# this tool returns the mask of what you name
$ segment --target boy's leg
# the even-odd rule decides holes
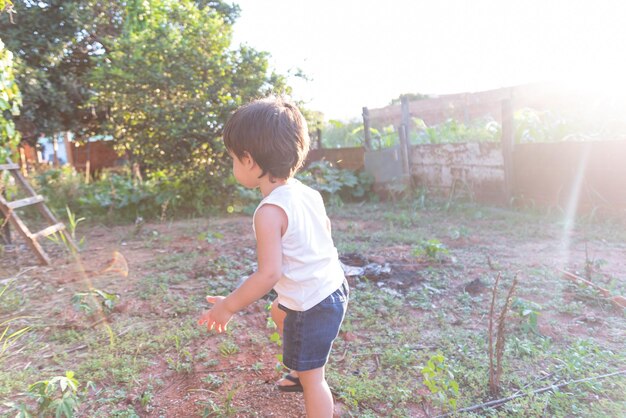
[[[286,312],[278,307],[278,302],[276,299],[272,304],[270,312],[272,318],[274,322],[277,326],[279,334],[282,336],[283,334],[283,330],[284,320],[286,316]],[[292,386],[296,384],[288,379],[283,378],[277,382],[277,385],[282,386]],[[298,377],[298,373],[295,371],[291,371],[290,374],[294,377]]]
[[[334,404],[331,392],[325,379],[325,367],[321,367],[316,369],[298,372],[299,377],[304,390],[304,396],[307,418],[329,418],[333,416]]]
[[[282,336],[283,334],[283,327],[284,321],[286,317],[287,313],[278,307],[278,300],[274,300],[271,307],[270,313],[272,319],[277,326],[279,334]]]

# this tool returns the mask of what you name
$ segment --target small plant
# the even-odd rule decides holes
[[[141,405],[144,410],[148,411],[151,402],[154,397],[154,395],[152,391],[152,387],[150,384],[147,389],[143,391],[139,397],[139,400]]]
[[[198,239],[202,241],[206,241],[207,243],[212,244],[219,240],[223,239],[224,235],[222,233],[209,230],[203,233],[198,236]]]
[[[214,389],[219,387],[223,384],[223,380],[219,377],[214,374],[209,374],[200,380],[208,385],[210,389]]]
[[[396,213],[392,212],[386,212],[383,216],[384,219],[389,222],[391,226],[401,227],[405,228],[409,228],[417,224],[419,220],[419,216],[415,213],[411,213],[409,214],[405,212]]]
[[[176,357],[174,358],[169,357],[165,359],[169,368],[179,373],[188,373],[192,372],[194,359],[192,353],[188,349],[184,347],[179,336],[175,334],[172,338],[174,342],[174,346],[176,351]]]
[[[84,245],[84,241],[85,237],[82,237],[79,242],[76,242],[76,229],[79,223],[86,219],[83,217],[77,219],[75,215],[67,205],[66,209],[68,220],[68,230],[72,241],[76,243],[76,247],[80,248]],[[70,253],[74,253],[76,249],[74,245],[67,239],[65,233],[55,233],[47,237],[47,238],[56,244],[65,247]]]
[[[81,384],[75,379],[73,371],[67,371],[64,376],[56,376],[49,380],[42,380],[30,385],[26,394],[30,397],[35,399],[37,406],[37,411],[30,411],[27,406],[23,404],[10,403],[6,404],[13,409],[18,411],[18,417],[30,417],[34,415],[42,417],[54,416],[58,418],[63,417],[70,418],[74,417],[75,412],[79,405],[79,395],[78,388]],[[86,389],[94,388],[93,382],[87,382]]]
[[[445,357],[439,353],[432,356],[421,370],[423,378],[423,383],[427,386],[430,391],[436,398],[443,408],[450,406],[455,410],[457,406],[457,399],[459,395],[459,386],[454,377],[454,375],[447,364]]]
[[[254,363],[251,367],[251,369],[254,373],[258,375],[261,374],[262,371],[264,367],[264,365],[261,361]]]
[[[223,406],[221,406],[214,401],[210,399],[199,403],[205,406],[204,407],[202,415],[203,418],[214,417],[224,417],[235,416],[237,413],[237,409],[233,405],[233,399],[235,395],[239,389],[239,386],[235,386],[227,393],[225,401]]]
[[[594,259],[590,258],[588,248],[588,244],[585,240],[585,263],[584,267],[585,277],[588,281],[592,281],[594,274],[600,271],[603,265],[609,263],[603,259]]]
[[[468,228],[464,226],[459,226],[461,227],[449,227],[448,230],[448,234],[451,239],[456,240],[463,238],[467,238],[470,234]]]
[[[413,255],[420,258],[424,257],[430,261],[442,262],[449,253],[449,251],[445,245],[436,239],[429,239],[431,240],[424,241],[417,247],[413,249]]]
[[[75,214],[71,212],[70,208],[66,205],[66,210],[68,218],[69,230],[71,238],[76,242],[76,229],[79,223],[85,220],[87,218],[82,217],[77,219]],[[80,241],[77,243],[80,247],[84,242],[84,237],[82,237]]]
[[[218,349],[221,355],[225,357],[238,353],[240,351],[238,346],[234,341],[230,340],[225,340],[219,344]]]
[[[516,298],[513,302],[511,306],[516,310],[518,314],[521,318],[526,319],[522,326],[525,331],[534,333],[540,335],[538,327],[538,319],[539,313],[541,306],[533,302],[518,298]]]
[[[111,311],[119,298],[119,295],[114,294],[94,288],[86,292],[79,292],[75,293],[71,300],[72,304],[76,310],[84,311],[88,315],[92,314],[96,308],[94,305],[99,305],[107,313]]]

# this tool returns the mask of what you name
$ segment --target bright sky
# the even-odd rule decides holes
[[[241,15],[234,28],[234,44],[244,43],[270,53],[272,67],[282,74],[300,68],[311,80],[290,79],[296,99],[306,100],[308,109],[323,111],[327,119],[347,119],[360,117],[362,107],[381,108],[403,93],[420,93],[441,94],[483,90],[541,81],[561,81],[599,88],[613,88],[619,83],[619,93],[626,95],[626,2],[603,0],[429,0],[231,0],[241,7]]]

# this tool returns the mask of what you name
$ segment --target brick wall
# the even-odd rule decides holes
[[[503,203],[504,197],[504,169],[501,148],[499,143],[461,143],[457,144],[434,144],[411,146],[411,175],[418,185],[441,194],[449,195],[453,187],[456,195],[464,194],[470,196],[478,201],[494,203]]]
[[[325,160],[330,162],[337,167],[342,169],[359,170],[363,169],[364,165],[364,149],[361,147],[356,147],[352,148],[320,149],[313,149],[309,151],[305,165],[307,165],[314,161]]]

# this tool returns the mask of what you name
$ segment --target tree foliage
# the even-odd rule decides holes
[[[201,8],[194,2],[189,0],[177,1],[163,1],[142,2],[139,10],[128,7],[128,18],[123,35],[112,44],[112,50],[92,75],[92,89],[97,91],[96,102],[110,108],[110,128],[119,145],[134,159],[153,169],[187,165],[196,160],[206,163],[220,157],[221,147],[217,142],[222,126],[230,112],[245,101],[269,90],[280,80],[267,77],[267,54],[245,47],[233,51],[229,51],[233,16],[209,7]]]
[[[15,149],[20,140],[20,136],[15,127],[14,119],[19,113],[21,102],[21,96],[13,74],[13,54],[5,48],[0,38],[0,162],[3,162]]]
[[[67,1],[59,0],[34,1],[33,0],[14,1],[14,14],[0,16],[0,30],[9,48],[16,54],[16,78],[23,95],[23,106],[21,114],[17,121],[19,130],[29,142],[34,143],[40,134],[50,135],[63,131],[72,130],[79,134],[90,133],[97,129],[99,116],[94,108],[86,105],[92,93],[88,88],[87,77],[98,62],[93,58],[107,53],[103,40],[120,32],[122,4],[116,1],[107,2],[92,0]]]
[[[268,54],[244,46],[230,50],[232,26],[239,9],[226,7],[220,2],[200,2],[188,0],[161,0],[129,3],[121,36],[111,41],[110,50],[91,74],[90,87],[96,94],[93,99],[96,106],[109,108],[108,129],[116,139],[118,149],[132,160],[140,163],[149,171],[165,170],[169,176],[193,178],[210,187],[222,187],[228,175],[229,159],[226,155],[220,136],[227,117],[238,106],[256,96],[285,91],[284,79],[276,74],[268,74]]]
[[[227,182],[229,159],[225,156],[220,137],[223,124],[234,109],[252,98],[289,91],[284,78],[268,70],[268,54],[245,46],[231,47],[233,25],[239,14],[239,7],[219,0],[76,0],[71,2],[61,0],[15,1],[15,23],[6,16],[0,16],[0,29],[16,56],[16,79],[22,90],[24,105],[17,123],[20,131],[34,143],[41,133],[49,135],[62,131],[72,130],[81,138],[94,134],[112,134],[119,151],[148,172],[178,184],[179,180],[190,190],[200,185],[205,189],[223,188]],[[205,191],[206,196],[217,194]]]

